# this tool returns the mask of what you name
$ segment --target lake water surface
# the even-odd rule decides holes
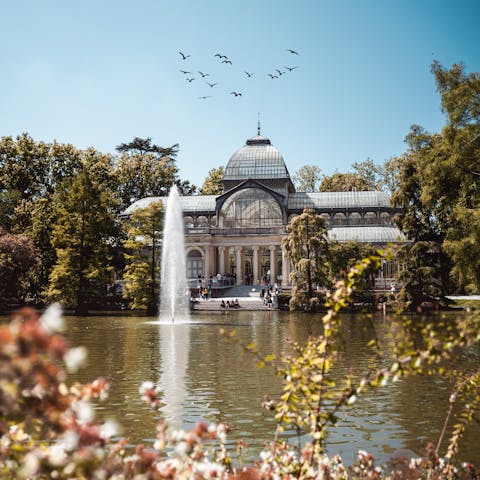
[[[149,379],[159,386],[163,403],[162,414],[174,428],[189,428],[199,421],[229,423],[233,429],[228,438],[232,446],[241,438],[250,444],[245,456],[251,460],[265,443],[273,439],[275,424],[272,413],[261,408],[265,394],[277,399],[281,388],[281,379],[275,376],[269,367],[258,369],[254,358],[243,353],[240,347],[225,340],[219,333],[222,328],[228,331],[235,329],[242,344],[256,342],[260,351],[265,354],[274,353],[277,357],[290,351],[290,341],[305,342],[308,336],[321,333],[321,316],[272,311],[254,312],[239,311],[202,314],[194,314],[189,325],[159,325],[153,317],[116,316],[66,317],[68,328],[67,335],[73,346],[84,345],[88,350],[88,364],[69,380],[90,381],[99,376],[110,378],[111,388],[108,400],[97,405],[98,417],[105,419],[113,418],[123,427],[122,435],[137,443],[152,444],[159,413],[153,412],[139,397],[139,385]],[[340,453],[349,464],[359,449],[368,450],[380,461],[386,461],[396,449],[408,448],[420,454],[426,441],[437,441],[447,411],[450,388],[443,381],[415,376],[368,393],[341,414],[338,426],[331,430],[328,440],[328,454]],[[350,371],[359,374],[366,371],[372,356],[367,346],[372,334],[363,328],[358,317],[346,317],[343,342],[345,353],[334,369],[338,378]],[[480,427],[473,425],[461,447],[461,458],[480,464]],[[374,322],[377,336],[388,335],[391,321],[378,317]],[[465,353],[463,362],[473,365],[478,364],[479,352],[473,349]]]

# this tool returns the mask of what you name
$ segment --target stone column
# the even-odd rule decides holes
[[[220,274],[224,275],[228,272],[225,272],[225,247],[218,247],[219,257],[219,266],[217,274],[218,273],[222,273]]]
[[[282,287],[287,287],[290,283],[289,274],[289,270],[288,265],[289,261],[287,257],[286,253],[284,249],[282,249]]]
[[[243,277],[242,258],[242,247],[236,247],[236,285],[243,285]]]
[[[207,280],[210,273],[211,264],[210,251],[210,247],[206,246],[204,249],[205,253],[204,258],[204,275]]]
[[[253,253],[253,266],[252,264],[253,272],[253,284],[258,286],[259,282],[259,258],[258,256],[259,248],[258,246],[254,246],[252,247]]]
[[[270,246],[270,276],[272,285],[276,283],[277,281],[277,273],[276,250],[276,246]]]

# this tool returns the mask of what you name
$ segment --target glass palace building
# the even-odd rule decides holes
[[[198,195],[180,197],[184,214],[187,263],[187,277],[191,279],[229,276],[238,285],[252,284],[259,285],[267,274],[272,284],[276,283],[284,288],[290,287],[289,275],[292,267],[282,251],[282,239],[287,235],[286,228],[288,222],[306,208],[312,209],[324,218],[329,238],[340,242],[351,241],[366,242],[379,246],[406,241],[405,237],[393,223],[393,217],[401,211],[391,206],[389,195],[380,191],[320,192],[313,193],[296,191],[281,153],[271,143],[269,139],[258,134],[235,152],[227,163],[223,180],[223,193],[219,195]],[[377,283],[380,289],[392,281],[396,268],[395,261],[384,264]],[[136,201],[123,213],[126,215],[155,201],[166,203],[168,197],[150,197]]]

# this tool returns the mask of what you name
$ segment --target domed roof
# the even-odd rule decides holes
[[[272,145],[269,139],[259,135],[247,140],[245,145],[236,151],[232,156],[228,162],[225,169],[224,180],[263,179],[291,178],[282,156],[276,147]]]

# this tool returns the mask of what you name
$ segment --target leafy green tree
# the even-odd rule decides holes
[[[393,157],[385,161],[381,167],[381,176],[379,181],[379,185],[382,190],[391,194],[396,191],[399,187],[400,180],[399,178],[402,165],[403,161],[403,156]]]
[[[123,243],[128,252],[125,254],[127,263],[124,272],[124,278],[126,282],[123,295],[130,300],[133,309],[146,309],[148,314],[152,315],[158,313],[159,291],[159,249],[161,242],[163,223],[163,207],[161,202],[153,202],[148,207],[134,211],[126,222],[127,238]]]
[[[4,305],[8,302],[24,302],[28,296],[32,294],[32,285],[35,279],[35,273],[40,263],[40,259],[39,254],[32,241],[26,235],[17,235],[8,233],[0,227],[0,305]]]
[[[368,187],[367,190],[378,190],[380,186],[383,172],[381,166],[376,164],[372,159],[368,158],[362,162],[356,162],[351,165],[353,169],[355,174],[359,175],[365,182]]]
[[[116,199],[110,187],[112,180],[112,160],[110,156],[101,154],[92,149],[83,152],[82,167],[77,176],[66,179],[61,188],[57,189],[54,200],[54,215],[56,220],[52,233],[51,241],[56,253],[57,260],[50,275],[50,283],[47,292],[48,299],[59,301],[70,307],[74,307],[77,314],[85,314],[88,309],[88,302],[102,294],[110,280],[111,264],[115,240],[118,236],[117,217],[115,213]]]
[[[318,187],[321,181],[320,168],[315,165],[302,165],[297,171],[292,178],[294,184],[297,190],[303,192],[313,192],[318,191]]]
[[[345,192],[354,190],[359,191],[371,190],[370,186],[365,179],[358,174],[354,173],[341,173],[337,172],[329,176],[324,176],[321,182],[319,189],[320,192]]]
[[[335,280],[342,278],[348,273],[351,267],[358,263],[363,259],[375,255],[377,251],[373,245],[366,243],[353,241],[343,242],[339,242],[335,240],[330,240],[329,243],[328,254],[328,258],[327,262],[329,267],[332,286],[333,286]]]
[[[199,192],[203,195],[220,195],[223,191],[223,187],[222,182],[224,175],[224,170],[223,166],[219,166],[221,167],[214,168],[209,171]]]
[[[69,144],[36,142],[28,134],[24,133],[15,137],[3,137],[0,141],[0,224],[12,232],[27,235],[34,243],[42,259],[37,274],[37,288],[36,297],[47,286],[49,274],[56,259],[55,252],[51,242],[51,234],[55,220],[52,210],[52,201],[55,191],[65,179],[75,175],[80,169],[81,152]]]
[[[153,144],[150,138],[143,139],[136,137],[132,142],[118,145],[117,150],[120,154],[118,160],[115,174],[117,182],[117,187],[121,203],[120,208],[123,210],[136,200],[151,196],[166,196],[172,184],[177,184],[181,192],[185,194],[190,194],[196,192],[196,187],[187,181],[181,181],[178,176],[178,168],[175,163],[175,159],[178,152],[178,144],[166,148]]]
[[[327,231],[325,227],[323,218],[310,209],[305,209],[303,213],[293,218],[287,227],[288,236],[283,239],[283,247],[293,266],[293,270],[291,274],[292,288],[292,295],[290,303],[290,309],[297,309],[310,310],[315,308],[317,298],[315,292],[315,287],[329,285],[328,248]]]
[[[425,259],[434,260],[431,266],[440,265],[440,289],[443,294],[454,288],[459,291],[478,291],[480,287],[479,278],[474,267],[468,266],[475,251],[464,247],[475,244],[479,234],[476,213],[480,207],[480,175],[478,171],[480,163],[480,112],[479,103],[480,77],[478,73],[466,74],[462,64],[455,64],[449,69],[445,69],[436,61],[432,66],[441,100],[443,112],[447,114],[447,124],[440,133],[431,134],[414,125],[407,137],[408,151],[402,156],[399,187],[392,199],[406,211],[398,224],[413,242],[422,241],[436,242],[428,250],[438,252],[438,260],[426,255]]]

